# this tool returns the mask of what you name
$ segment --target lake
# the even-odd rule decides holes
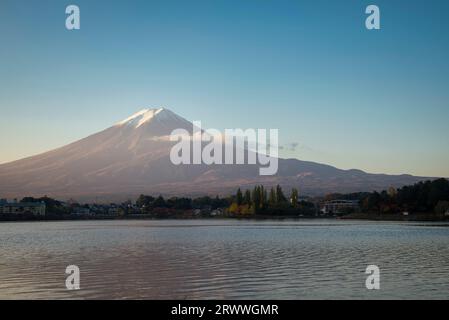
[[[439,223],[382,222],[325,220],[265,221],[207,219],[209,220],[148,220],[39,222],[21,223],[0,223],[0,299],[306,299],[447,299],[449,295],[449,225]],[[81,290],[70,291],[65,288],[66,268],[70,264],[80,268]],[[377,265],[380,269],[380,290],[367,290],[365,286],[367,265]]]

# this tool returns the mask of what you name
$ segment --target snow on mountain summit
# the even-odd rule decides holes
[[[144,132],[146,136],[165,136],[171,134],[172,131],[176,129],[184,129],[190,132],[192,131],[192,123],[164,107],[160,107],[158,108],[153,108],[141,110],[127,118],[115,124],[115,128],[119,128],[140,129],[136,130],[142,133]]]
[[[158,117],[159,114],[159,117],[164,116],[164,113],[170,112],[170,111],[164,108],[157,108],[153,109],[144,109],[132,115],[124,120],[119,122],[117,125],[131,125],[137,128],[157,117]]]

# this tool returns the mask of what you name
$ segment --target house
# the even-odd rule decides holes
[[[0,201],[0,214],[11,214],[15,215],[28,214],[32,214],[36,216],[45,216],[46,212],[46,206],[44,202],[18,202],[10,203],[4,200]]]
[[[338,214],[347,212],[352,210],[357,211],[359,207],[359,201],[357,200],[331,200],[333,201],[328,201],[323,204],[321,210],[322,214]]]

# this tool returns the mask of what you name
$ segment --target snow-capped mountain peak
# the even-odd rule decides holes
[[[173,130],[180,129],[184,129],[191,133],[193,127],[192,123],[164,107],[160,107],[158,108],[154,108],[144,109],[117,123],[114,127],[122,130],[123,129],[130,134],[142,134],[146,137],[163,136],[170,135]],[[131,133],[135,131],[139,133]]]
[[[138,128],[144,124],[149,122],[156,118],[157,117],[164,117],[164,114],[169,113],[170,111],[162,107],[161,108],[145,109],[143,109],[120,122],[116,125],[122,126],[123,125],[128,125],[133,126],[136,128]]]

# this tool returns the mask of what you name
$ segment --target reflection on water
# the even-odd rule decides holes
[[[0,223],[0,299],[47,299],[51,298],[78,299],[120,298],[139,299],[339,299],[361,298],[446,299],[449,295],[449,228],[441,225],[410,223],[391,223],[344,221],[289,221],[168,220],[164,221],[102,221],[27,223]],[[372,263],[381,268],[381,291],[368,291],[365,287],[365,268]],[[81,273],[81,291],[68,291],[65,287],[65,267],[72,264],[79,266]]]

